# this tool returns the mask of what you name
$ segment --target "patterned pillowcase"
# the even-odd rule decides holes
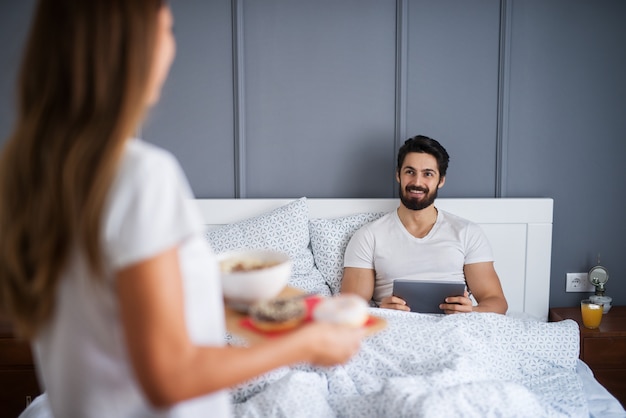
[[[331,219],[310,219],[309,224],[311,246],[316,266],[326,281],[333,295],[340,292],[343,271],[344,253],[347,245],[350,239],[355,232],[364,225],[383,216],[386,213],[364,213]]]
[[[289,281],[289,285],[310,292],[322,293],[326,295],[330,294],[328,287],[320,273],[315,266],[312,253],[309,247],[310,239],[308,225],[309,212],[305,196],[264,214],[238,222],[218,227],[207,231],[205,236],[213,250],[217,253],[240,249],[270,249],[280,251],[289,255],[293,262],[292,276]]]

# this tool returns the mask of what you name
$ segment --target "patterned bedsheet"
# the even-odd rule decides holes
[[[305,365],[279,369],[236,387],[232,392],[235,416],[242,417],[525,417],[588,417],[589,413],[580,378],[576,373],[579,345],[579,331],[574,321],[549,323],[485,313],[443,316],[410,313],[372,308],[371,314],[385,317],[389,324],[385,330],[366,339],[359,353],[348,364],[331,368],[318,368]]]

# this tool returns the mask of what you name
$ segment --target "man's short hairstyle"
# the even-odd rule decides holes
[[[445,177],[447,171],[449,160],[449,155],[445,148],[437,141],[429,137],[422,135],[418,135],[406,140],[399,150],[396,170],[399,173],[403,163],[407,154],[413,152],[431,154],[437,161],[439,172],[441,177]]]

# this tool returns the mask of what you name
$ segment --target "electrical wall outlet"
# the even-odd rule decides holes
[[[588,273],[566,273],[566,292],[595,292],[595,286],[589,282],[588,277]]]

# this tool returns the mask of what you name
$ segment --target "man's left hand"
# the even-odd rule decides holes
[[[463,296],[446,297],[445,302],[438,306],[443,310],[445,314],[451,314],[472,312],[473,308],[473,304],[469,296],[469,294],[466,290]]]

